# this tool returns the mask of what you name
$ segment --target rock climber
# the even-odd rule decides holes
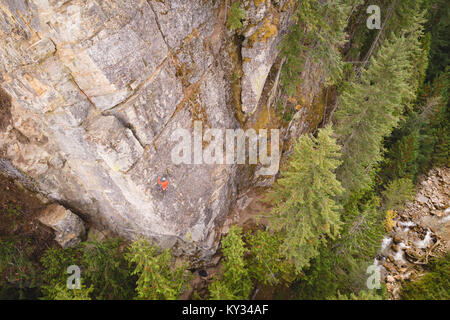
[[[161,187],[164,192],[167,189],[168,185],[168,181],[165,177],[159,178],[158,176],[158,183]]]

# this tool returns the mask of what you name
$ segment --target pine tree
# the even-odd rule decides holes
[[[240,1],[236,1],[231,5],[230,12],[228,18],[228,25],[230,29],[231,30],[235,30],[241,28],[243,25],[241,21],[243,19],[247,16],[245,10],[240,8]]]
[[[345,206],[345,212],[343,215],[344,224],[341,238],[333,244],[332,249],[335,256],[335,263],[334,270],[338,273],[340,278],[346,282],[345,286],[348,292],[357,292],[361,289],[366,287],[367,274],[366,273],[367,267],[373,263],[373,260],[381,246],[381,241],[385,233],[384,223],[386,215],[385,211],[380,209],[380,199],[370,192],[368,194],[360,195],[355,195]]]
[[[171,250],[164,250],[160,253],[156,246],[151,246],[146,239],[140,238],[132,243],[126,256],[131,265],[134,265],[134,271],[131,273],[138,276],[136,292],[137,290],[138,299],[157,300],[173,300],[178,299],[182,292],[187,289],[190,278],[186,273],[187,265],[174,265]]]
[[[448,35],[448,31],[450,28],[450,8],[447,0],[429,0],[430,4],[430,8],[429,12],[430,17],[426,27],[431,34],[430,61],[429,67],[427,71],[427,81],[431,82],[441,74],[450,64],[450,58],[448,53],[450,52],[450,39]]]
[[[450,166],[450,105],[449,101],[450,93],[450,67],[447,67],[444,73],[443,73],[437,78],[435,80],[433,84],[434,90],[434,95],[438,97],[438,102],[433,111],[435,112],[430,112],[428,117],[429,125],[427,129],[428,133],[427,134],[432,137],[433,143],[433,150],[431,154],[431,162],[436,166],[441,166],[443,165]]]
[[[41,299],[47,300],[51,300],[55,299],[58,293],[66,287],[67,277],[68,277],[67,270],[67,266],[76,265],[82,267],[82,253],[80,247],[63,249],[59,247],[54,248],[49,248],[41,258],[41,262],[44,268],[43,275],[43,282],[41,289],[43,296]]]
[[[132,277],[128,268],[128,263],[125,258],[124,251],[120,248],[124,244],[122,239],[118,238],[114,238],[101,241],[91,241],[82,244],[83,249],[82,264],[85,269],[84,276],[86,283],[91,284],[93,288],[92,295],[97,299],[132,299],[135,294],[136,279]]]
[[[406,119],[402,122],[400,127],[392,133],[391,137],[386,140],[385,144],[387,151],[384,162],[382,163],[379,179],[384,181],[402,178],[408,178],[415,182],[419,173],[427,172],[433,165],[438,166],[445,165],[449,163],[450,128],[449,124],[450,116],[448,105],[448,90],[450,87],[449,76],[450,72],[447,72],[435,79],[431,85],[427,84],[421,89],[421,93],[417,103],[413,110],[409,110],[405,115]]]
[[[407,71],[409,67],[408,52],[404,50],[407,46],[405,37],[395,37],[382,46],[376,55],[372,58],[368,69],[362,72],[360,81],[355,81],[342,93],[335,120],[337,134],[342,145],[343,163],[337,172],[338,178],[347,190],[347,194],[351,192],[357,192],[370,186],[372,181],[371,173],[376,163],[382,159],[382,146],[384,137],[388,136],[399,121],[405,102],[413,97],[413,92],[408,82]]]
[[[251,277],[261,283],[267,285],[274,285],[278,284],[282,281],[287,284],[294,279],[294,274],[293,265],[283,257],[280,248],[283,242],[283,236],[279,233],[271,234],[268,230],[263,231],[259,230],[254,234],[248,234],[246,238],[248,244],[250,248],[248,267]]]
[[[427,64],[427,58],[430,39],[423,35],[423,2],[406,0],[399,3],[394,16],[402,15],[398,8],[407,8],[408,13],[397,20],[393,20],[389,23],[367,70],[363,71],[360,80],[347,83],[340,98],[339,107],[335,120],[339,141],[343,146],[343,164],[338,171],[338,176],[347,189],[342,216],[341,237],[329,241],[319,249],[320,255],[311,260],[311,266],[303,270],[303,276],[293,286],[299,297],[309,299],[323,299],[328,297],[373,299],[371,294],[361,290],[366,289],[367,267],[371,265],[381,245],[381,240],[385,234],[384,223],[390,210],[399,208],[412,194],[412,185],[411,180],[421,168],[424,156],[424,150],[435,150],[433,137],[439,136],[431,130],[425,129],[424,114],[436,119],[436,132],[445,128],[446,108],[435,108],[436,104],[431,100],[423,105],[428,106],[417,112],[412,110],[413,103],[422,85]],[[378,162],[383,159],[383,151],[384,139],[399,122],[406,106],[408,119],[402,122],[401,134],[387,140],[389,171],[384,165],[377,176]],[[440,86],[441,96],[447,96],[446,84]]]
[[[428,272],[423,276],[415,281],[406,283],[402,289],[401,293],[402,299],[409,300],[450,300],[450,255],[448,252],[446,255],[440,258],[433,258],[429,265],[427,266]]]
[[[233,226],[222,240],[222,251],[224,258],[222,265],[223,271],[221,275],[210,285],[209,289],[212,300],[229,300],[248,299],[253,286],[246,263],[244,259],[244,254],[248,251],[244,246],[244,242],[242,238],[242,231],[239,227]]]
[[[390,142],[383,164],[382,164],[380,173],[382,180],[390,180],[398,178],[407,178],[415,181],[419,171],[419,165],[420,145],[422,137],[419,130],[421,124],[418,124],[412,117],[407,121],[408,127],[403,122],[401,129],[396,132],[395,136],[400,136],[396,142]]]
[[[55,294],[54,300],[92,300],[91,296],[94,289],[92,286],[88,288],[83,284],[81,284],[80,289],[70,289],[65,285],[57,284],[54,289],[56,293]]]
[[[400,178],[402,179],[397,179],[390,181],[386,189],[382,194],[384,199],[383,208],[386,210],[396,210],[401,209],[405,201],[411,200],[414,195],[414,186],[411,180],[406,178]]]
[[[332,130],[330,126],[319,130],[318,138],[303,136],[295,143],[292,156],[288,166],[273,188],[273,192],[269,194],[267,201],[276,204],[271,212],[270,227],[276,231],[282,232],[284,239],[280,249],[284,256],[294,264],[298,274],[304,266],[308,266],[310,259],[318,255],[318,247],[328,238],[335,238],[339,232],[340,220],[339,213],[340,207],[333,199],[343,191],[341,186],[334,175],[334,171],[340,163],[338,159],[340,148],[332,136]]]
[[[298,2],[295,17],[294,15],[295,22],[291,27],[290,32],[284,37],[280,47],[282,56],[286,58],[281,79],[284,88],[287,94],[292,96],[295,95],[297,87],[300,83],[300,74],[303,69],[304,62],[308,59],[320,66],[324,73],[328,84],[336,83],[341,77],[343,69],[342,57],[339,49],[346,43],[346,37],[345,30],[352,7],[361,2],[360,0],[314,1],[316,0],[303,0]]]
[[[346,288],[347,284],[345,274],[343,276],[336,267],[336,256],[332,250],[333,242],[329,240],[327,243],[319,248],[319,254],[313,259],[312,259],[309,267],[304,269],[301,276],[292,286],[295,298],[301,300],[322,300],[328,297],[335,295],[338,289]]]

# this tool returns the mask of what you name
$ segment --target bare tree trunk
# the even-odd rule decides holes
[[[268,117],[269,123],[271,119],[270,116],[270,109],[275,96],[278,90],[278,89],[282,68],[286,59],[287,58],[283,57],[280,63],[280,66],[275,79],[274,84],[269,95],[267,102]]]
[[[226,24],[228,13],[228,0],[225,0],[225,11],[224,20],[224,24]]]

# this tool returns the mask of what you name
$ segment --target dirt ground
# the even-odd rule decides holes
[[[15,235],[29,238],[34,243],[43,245],[48,247],[41,242],[48,243],[52,239],[53,235],[51,231],[40,224],[36,218],[39,212],[45,205],[41,201],[28,191],[20,187],[10,178],[0,175],[0,237],[12,236]]]
[[[39,212],[45,205],[31,193],[18,186],[13,180],[0,174],[0,241],[7,243],[13,243],[14,252],[13,256],[0,256],[0,259],[7,259],[12,261],[0,261],[1,265],[5,266],[0,274],[0,295],[2,299],[17,299],[20,292],[21,298],[36,298],[37,290],[36,284],[32,283],[35,279],[39,279],[38,275],[40,268],[39,260],[45,250],[56,245],[52,231],[39,223],[36,218]]]
[[[11,100],[7,93],[1,88],[0,89],[0,131],[5,129],[8,125],[10,123],[11,117],[11,110],[10,112],[11,106]]]

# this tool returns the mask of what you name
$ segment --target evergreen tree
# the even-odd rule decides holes
[[[400,178],[407,178],[415,181],[416,178],[419,172],[419,161],[421,140],[423,137],[420,133],[420,125],[415,121],[417,117],[412,116],[407,123],[411,126],[407,126],[403,123],[400,130],[394,133],[397,135],[401,135],[395,143],[391,143],[390,148],[388,145],[387,153],[383,162],[380,174],[380,178],[385,181]]]
[[[423,117],[427,118],[428,125],[424,130],[426,135],[431,137],[430,142],[432,150],[430,160],[431,163],[436,166],[441,166],[443,165],[450,166],[450,105],[449,101],[450,93],[450,67],[447,68],[434,82],[431,94],[437,98],[437,102],[430,111],[424,110],[422,111]]]
[[[293,294],[296,299],[305,300],[322,300],[328,297],[335,295],[338,289],[346,288],[347,284],[345,274],[341,274],[336,267],[337,260],[332,248],[333,244],[332,240],[319,248],[319,253],[316,257],[312,259],[309,267],[304,269],[301,276],[292,286]]]
[[[102,241],[95,241],[85,242],[74,248],[69,248],[63,249],[58,247],[48,249],[42,257],[41,261],[44,268],[43,273],[43,282],[41,289],[43,295],[43,299],[56,299],[57,294],[64,295],[66,283],[68,276],[67,271],[67,267],[71,265],[77,265],[81,270],[82,281],[89,290],[90,297],[94,299],[130,299],[135,296],[136,278],[132,276],[129,270],[123,247],[126,247],[122,240],[118,238],[113,238]]]
[[[131,299],[135,296],[136,278],[131,276],[125,256],[122,248],[124,244],[120,238],[114,238],[101,241],[92,241],[83,243],[83,251],[82,264],[85,269],[85,278],[86,283],[91,284],[93,290],[92,295],[96,299]]]
[[[335,298],[334,296],[329,298],[331,300],[385,300],[387,297],[386,293],[382,294],[377,293],[375,290],[362,290],[357,294],[352,293],[348,295],[345,295],[338,292],[337,296]]]
[[[79,247],[62,249],[63,248],[49,248],[41,258],[41,262],[44,268],[43,277],[43,282],[41,289],[43,295],[42,299],[47,300],[51,300],[56,299],[56,297],[66,286],[68,276],[67,272],[67,268],[72,265],[76,265],[82,267],[81,259],[82,253]]]
[[[413,110],[409,110],[405,116],[406,119],[402,122],[400,127],[392,133],[385,143],[387,151],[384,162],[382,164],[379,179],[384,181],[401,178],[408,178],[415,181],[419,173],[426,173],[433,165],[440,166],[449,164],[450,136],[450,114],[448,106],[448,94],[450,86],[449,77],[450,72],[447,71],[433,81],[432,85],[425,85],[421,92],[418,102]]]
[[[294,15],[295,22],[291,27],[290,31],[283,39],[281,46],[281,55],[286,58],[282,75],[282,83],[287,94],[292,96],[296,94],[297,87],[300,83],[300,74],[303,69],[304,62],[308,59],[318,64],[325,73],[328,85],[337,82],[341,77],[343,69],[343,64],[341,54],[339,50],[346,42],[346,37],[345,30],[352,7],[361,2],[360,0],[314,1],[316,0],[304,0],[298,1],[295,17]]]
[[[380,199],[371,192],[361,195],[355,195],[345,206],[345,212],[343,216],[344,225],[341,238],[333,244],[333,254],[335,254],[336,264],[334,269],[338,273],[340,278],[345,280],[347,289],[351,292],[357,292],[361,289],[366,287],[367,274],[366,273],[367,267],[372,264],[375,257],[381,246],[381,240],[385,234],[384,223],[386,215],[385,211],[380,209]]]
[[[283,257],[280,248],[283,242],[283,236],[279,233],[271,234],[268,230],[263,231],[259,230],[254,234],[247,234],[247,243],[250,248],[250,253],[248,267],[251,277],[261,283],[267,285],[275,285],[283,281],[287,283],[291,282],[294,277],[293,265]]]
[[[86,288],[82,283],[80,289],[70,289],[65,285],[57,284],[54,289],[56,293],[54,299],[55,300],[92,300],[91,297],[92,293],[94,289],[92,286],[88,288]]]
[[[427,81],[431,82],[441,74],[450,64],[450,57],[448,53],[450,52],[450,38],[448,30],[450,29],[450,8],[447,0],[431,0],[429,7],[429,20],[426,26],[427,30],[431,33],[430,60],[430,64],[427,73]]]
[[[401,209],[405,201],[411,200],[414,195],[414,185],[410,179],[403,178],[401,179],[397,179],[390,181],[386,189],[382,194],[384,199],[383,208],[386,210],[396,210]]]
[[[182,292],[187,289],[188,282],[191,278],[186,275],[186,271],[187,265],[174,265],[171,250],[164,250],[160,253],[157,247],[150,245],[146,239],[142,238],[132,243],[126,256],[130,264],[134,266],[134,271],[131,273],[138,276],[136,292],[137,290],[138,299],[157,300],[173,300],[178,299]]]
[[[243,25],[241,21],[243,19],[246,17],[246,12],[245,10],[240,8],[240,1],[236,1],[231,4],[230,12],[228,18],[228,25],[230,30],[235,30],[241,28]]]
[[[438,259],[434,258],[427,267],[428,271],[424,276],[417,280],[405,284],[401,292],[402,298],[406,300],[450,300],[450,254],[448,253],[443,257]]]
[[[410,67],[408,53],[405,49],[407,40],[403,37],[398,38],[394,37],[392,41],[388,41],[371,60],[369,68],[362,73],[360,82],[352,82],[341,95],[338,109],[336,113],[336,132],[342,145],[343,163],[337,171],[338,178],[347,190],[347,194],[351,192],[357,192],[370,186],[372,182],[372,176],[374,165],[382,159],[382,146],[384,137],[390,134],[392,130],[397,124],[404,107],[404,102],[413,97],[413,92],[408,82],[407,71]]]
[[[219,278],[217,279],[210,285],[209,289],[212,300],[229,300],[248,299],[253,285],[244,258],[244,254],[248,251],[244,246],[244,242],[242,239],[242,231],[239,227],[233,226],[222,240],[222,251],[224,258],[222,265],[223,270]]]
[[[340,163],[338,159],[340,148],[332,136],[332,130],[330,126],[319,130],[318,138],[303,136],[295,143],[292,156],[287,167],[269,195],[267,200],[276,205],[271,212],[270,227],[276,231],[282,232],[284,239],[280,249],[284,256],[294,264],[297,272],[309,264],[310,259],[317,255],[319,246],[326,241],[327,237],[334,239],[339,234],[340,220],[339,213],[340,207],[333,199],[343,191],[341,186],[334,175],[334,171]]]

